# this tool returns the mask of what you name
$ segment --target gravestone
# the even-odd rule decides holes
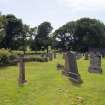
[[[84,60],[88,60],[89,58],[88,53],[87,51],[84,55]]]
[[[92,73],[102,73],[101,62],[101,55],[99,51],[97,50],[91,50],[90,53],[90,65],[88,69],[89,72]]]
[[[72,81],[74,82],[81,83],[82,81],[80,77],[80,73],[79,75],[77,66],[76,57],[74,53],[72,52],[67,52],[67,54],[66,52],[64,56],[65,58],[65,65],[63,73],[68,76],[69,76]]]
[[[104,57],[105,59],[105,53],[102,52],[101,54],[103,59]]]
[[[63,54],[62,58],[65,59],[65,54],[67,53],[63,53]]]
[[[46,59],[48,57],[48,53],[45,53],[44,56]]]
[[[105,48],[101,48],[100,50],[102,58],[105,58]]]
[[[43,53],[42,52],[41,57],[44,57],[45,54]]]
[[[53,59],[53,57],[52,53],[48,53],[49,61],[52,61]]]
[[[56,59],[56,52],[54,52],[53,55],[54,55],[54,59]]]
[[[57,68],[57,70],[64,70],[64,65],[58,63],[56,66]]]
[[[19,71],[19,83],[20,85],[25,83],[26,82],[25,77],[25,68],[24,57],[22,56],[21,55],[18,59]]]
[[[76,58],[77,60],[82,58],[82,54],[80,53],[76,53]]]

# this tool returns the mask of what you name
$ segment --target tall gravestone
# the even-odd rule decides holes
[[[18,59],[19,71],[19,83],[20,85],[25,83],[26,82],[25,77],[25,69],[24,56],[20,56]]]
[[[92,49],[90,52],[90,65],[88,69],[89,72],[92,73],[102,73],[101,62],[101,55],[99,51],[95,49]]]
[[[64,56],[65,58],[65,65],[63,73],[68,76],[69,76],[72,81],[74,82],[81,83],[82,81],[80,77],[80,73],[79,75],[77,65],[76,58],[75,54],[71,52],[67,52],[67,54],[66,52]]]

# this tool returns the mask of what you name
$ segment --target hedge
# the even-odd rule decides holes
[[[14,52],[16,53],[12,52],[8,51],[10,50],[0,49],[0,66],[4,66],[15,65],[18,63],[18,59],[19,55],[23,54],[19,52]],[[29,62],[33,61],[38,62],[48,62],[48,58],[46,57],[42,57],[34,55],[30,56],[29,55],[25,55],[24,58],[24,62]]]

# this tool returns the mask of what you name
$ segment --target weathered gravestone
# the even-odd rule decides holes
[[[65,59],[65,54],[67,53],[63,53],[63,54],[62,58]]]
[[[84,60],[88,60],[89,58],[88,53],[87,51],[84,55]]]
[[[56,52],[54,52],[53,55],[54,55],[54,59],[56,59]]]
[[[101,55],[99,51],[97,50],[91,50],[90,53],[90,65],[88,69],[89,72],[92,73],[102,73],[101,62]]]
[[[65,53],[64,57],[65,55],[65,67],[63,73],[68,76],[69,76],[72,81],[74,82],[81,83],[82,81],[80,77],[80,73],[79,75],[77,65],[76,58],[75,54],[71,52],[66,52],[68,53]]]
[[[49,61],[52,61],[53,59],[53,57],[52,53],[48,53]]]
[[[26,82],[25,77],[25,68],[24,57],[22,56],[21,55],[18,59],[19,71],[19,83],[20,85],[25,83]]]
[[[57,70],[64,70],[64,65],[58,63],[56,66],[57,68]]]
[[[82,58],[82,54],[80,53],[76,53],[76,59],[81,59]]]
[[[41,57],[44,57],[45,54],[43,53],[42,52]]]

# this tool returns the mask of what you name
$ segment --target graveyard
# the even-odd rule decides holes
[[[0,105],[105,105],[105,15],[105,1],[103,0],[55,0],[0,0]]]
[[[83,80],[83,83],[80,84],[72,83],[68,76],[62,75],[62,74],[60,70],[57,70],[56,65],[58,63],[64,65],[64,59],[62,59],[62,54],[58,54],[57,58],[52,60],[53,61],[45,62],[26,62],[25,69],[26,67],[26,78],[27,82],[22,86],[19,86],[18,83],[18,78],[19,70],[18,65],[14,66],[2,67],[0,69],[0,105],[105,105],[105,99],[104,101],[105,93],[105,60],[103,57],[102,62],[102,66],[103,72],[102,74],[90,73],[88,72],[89,60],[84,60],[84,58],[83,57],[77,60],[78,70],[82,80]]]

